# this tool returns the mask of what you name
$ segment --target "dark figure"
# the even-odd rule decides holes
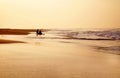
[[[39,30],[38,28],[36,31],[36,35],[38,36]]]
[[[42,35],[42,31],[38,29],[37,28],[36,33],[37,37],[38,35]]]

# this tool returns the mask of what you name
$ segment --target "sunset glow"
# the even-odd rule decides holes
[[[120,1],[118,0],[0,0],[0,21],[0,27],[3,28],[116,28],[120,27],[120,5],[119,6]]]

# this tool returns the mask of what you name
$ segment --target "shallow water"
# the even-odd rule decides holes
[[[120,78],[120,55],[118,55],[112,52],[119,52],[119,50],[117,51],[112,51],[99,49],[96,47],[102,47],[119,46],[120,44],[120,42],[118,41],[108,41],[104,40],[100,41],[96,40],[86,40],[66,39],[62,37],[64,36],[59,36],[55,34],[47,33],[45,33],[47,34],[42,36],[36,37],[34,33],[31,34],[27,36],[25,34],[24,36],[10,35],[6,35],[1,38],[6,39],[12,39],[26,42],[28,43],[24,43],[4,44],[0,44],[0,78]]]

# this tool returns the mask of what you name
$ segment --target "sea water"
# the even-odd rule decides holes
[[[42,32],[46,34],[41,36],[36,36],[35,32],[31,32],[31,34],[27,35],[4,35],[0,38],[7,39],[16,40],[25,42],[27,43],[22,43],[4,44],[0,44],[0,78],[119,78],[120,76],[120,49],[119,47],[120,43],[118,39],[119,38],[113,38],[115,39],[108,38],[108,36],[103,37],[103,36],[97,34],[99,37],[93,36],[95,37],[90,37],[90,34],[95,35],[97,35],[92,33],[94,32],[89,31],[89,34],[88,31],[74,30],[62,30],[58,29],[60,30],[53,30],[46,32]],[[119,34],[116,36],[119,37]]]

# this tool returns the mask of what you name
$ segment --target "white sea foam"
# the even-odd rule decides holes
[[[100,40],[104,39],[102,40],[120,40],[120,29],[116,29],[104,30],[99,30],[95,29],[97,30],[93,29],[95,30],[85,30],[87,31],[83,30],[85,31],[81,30],[55,30],[49,31],[49,33],[54,34],[61,35],[62,36],[66,36],[70,38],[77,39],[91,39],[92,40],[93,39]]]

